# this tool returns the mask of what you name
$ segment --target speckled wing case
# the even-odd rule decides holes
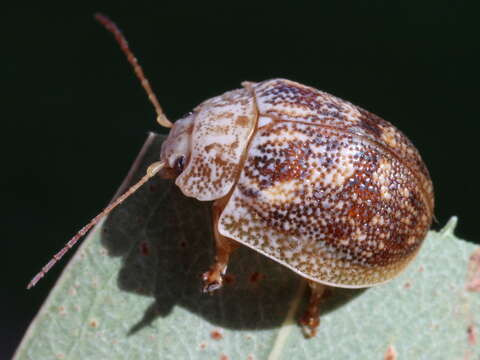
[[[255,84],[254,88],[258,111],[258,125],[249,145],[245,162],[238,181],[219,221],[220,233],[256,250],[279,262],[305,277],[328,285],[346,287],[364,287],[384,282],[398,274],[416,254],[431,224],[433,208],[433,188],[428,172],[418,152],[404,135],[390,123],[352,104],[321,91],[287,80],[278,79]]]

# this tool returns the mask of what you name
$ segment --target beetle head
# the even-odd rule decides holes
[[[166,165],[165,169],[162,170],[162,175],[169,178],[176,177],[180,174],[189,162],[191,153],[191,138],[194,120],[194,115],[191,113],[175,122],[171,130],[167,139],[163,142],[161,150],[160,158]]]

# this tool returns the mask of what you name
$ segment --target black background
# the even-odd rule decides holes
[[[65,241],[109,201],[127,172],[149,131],[166,132],[156,124],[153,109],[112,36],[93,20],[93,12],[105,12],[122,28],[153,86],[168,116],[174,121],[203,100],[239,86],[242,80],[257,81],[275,77],[285,77],[329,92],[361,106],[394,123],[416,144],[429,168],[435,185],[437,229],[455,214],[460,218],[457,234],[476,243],[480,241],[477,216],[478,198],[479,110],[479,36],[478,15],[480,8],[477,2],[427,0],[396,2],[387,1],[257,2],[181,2],[157,1],[145,4],[113,2],[78,8],[55,7],[3,9],[1,16],[2,136],[4,169],[2,179],[2,266],[0,348],[0,358],[9,358],[66,262],[58,266],[33,291],[24,290],[27,282]]]

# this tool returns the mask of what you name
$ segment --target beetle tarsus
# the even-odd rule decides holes
[[[217,263],[212,266],[211,270],[207,271],[202,276],[203,284],[204,282],[203,289],[203,293],[212,293],[217,290],[223,287],[223,275],[225,271],[221,269],[220,265],[221,264]],[[226,266],[225,269],[226,271]]]
[[[225,204],[225,199],[222,198],[214,203],[212,209],[212,221],[213,233],[215,240],[216,250],[215,263],[211,266],[210,270],[206,272],[202,275],[203,285],[203,293],[211,293],[223,287],[223,279],[227,269],[231,253],[238,248],[239,243],[218,233],[218,221]]]
[[[302,318],[300,319],[300,323],[302,327],[302,331],[306,339],[307,338],[311,338],[316,336],[320,322],[320,320],[319,316],[315,318],[306,312]]]
[[[300,324],[302,328],[303,333],[306,338],[310,338],[315,336],[317,332],[320,321],[320,304],[323,295],[325,291],[326,286],[315,282],[309,281],[309,285],[311,292],[308,307],[306,311],[300,320]]]
[[[209,283],[205,285],[204,285],[203,289],[203,293],[206,293],[211,294],[217,290],[218,290],[223,286],[221,283],[217,282],[212,282],[214,283]]]

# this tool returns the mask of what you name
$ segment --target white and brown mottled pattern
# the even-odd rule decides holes
[[[387,281],[399,273],[416,254],[432,222],[434,201],[432,184],[427,170],[417,150],[401,132],[388,122],[348,102],[321,91],[287,80],[276,79],[258,83],[244,83],[244,89],[232,91],[203,103],[171,133],[183,135],[182,141],[171,141],[162,150],[162,158],[172,167],[178,154],[189,152],[187,166],[175,181],[186,195],[202,200],[217,200],[217,208],[225,206],[218,221],[218,233],[262,253],[307,278],[327,285],[345,287],[366,287]]]
[[[389,123],[349,103],[325,93],[287,80],[268,81],[254,85],[259,117],[258,126],[250,142],[241,173],[218,223],[220,233],[260,252],[290,268],[304,277],[333,286],[350,287],[363,287],[385,282],[399,273],[416,254],[431,224],[433,208],[433,190],[428,173],[417,151],[404,135]]]
[[[217,199],[227,195],[237,180],[240,169],[240,164],[250,137],[254,129],[256,121],[256,108],[253,95],[246,89],[238,89],[208,100],[198,106],[193,113],[194,125],[191,137],[191,151],[189,160],[185,170],[176,178],[176,183],[185,195],[205,201]]]

